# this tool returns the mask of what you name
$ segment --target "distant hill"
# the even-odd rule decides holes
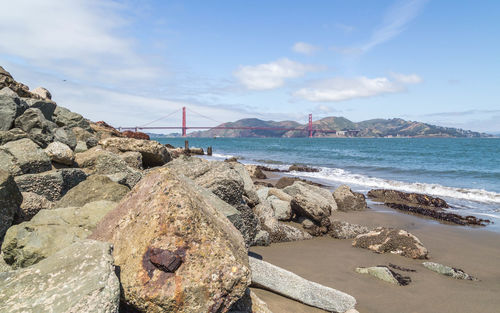
[[[491,137],[491,135],[467,130],[438,126],[416,121],[407,121],[399,118],[389,119],[373,119],[355,123],[343,117],[327,117],[313,122],[313,128],[318,129],[326,129],[339,131],[337,134],[332,134],[317,132],[313,133],[315,137],[332,137],[345,136],[368,137]],[[205,131],[200,131],[189,134],[190,137],[297,137],[303,137],[308,135],[308,124],[302,124],[292,121],[266,121],[254,118],[239,120],[235,122],[229,122],[217,126],[220,127],[263,127],[291,128],[304,129],[291,131],[281,130],[271,130],[259,129],[255,130],[243,129],[212,129]]]

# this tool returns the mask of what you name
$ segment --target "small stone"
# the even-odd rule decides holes
[[[75,157],[73,152],[70,147],[69,147],[65,144],[58,141],[53,141],[55,142],[50,143],[45,150],[45,153],[50,157],[53,162],[62,164],[67,165],[72,165]]]

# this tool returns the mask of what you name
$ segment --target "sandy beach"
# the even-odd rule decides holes
[[[429,261],[440,263],[461,269],[479,279],[479,281],[464,281],[443,276],[428,270],[421,265],[422,261],[389,254],[377,254],[367,250],[351,247],[352,240],[342,240],[325,237],[304,241],[273,244],[267,247],[252,247],[251,251],[260,255],[267,261],[291,271],[308,279],[345,292],[354,296],[358,300],[357,309],[362,313],[379,313],[470,312],[500,312],[500,234],[483,228],[467,227],[443,224],[430,219],[402,213],[378,204],[370,203],[370,209],[358,212],[336,212],[336,217],[341,220],[372,227],[383,226],[404,229],[417,236],[429,251]],[[395,286],[370,276],[356,273],[354,268],[389,264],[390,263],[417,271],[415,272],[398,272],[406,276],[410,276],[412,281],[408,286]],[[267,303],[273,312],[324,312],[264,290],[253,289]],[[273,174],[271,181],[280,175]]]

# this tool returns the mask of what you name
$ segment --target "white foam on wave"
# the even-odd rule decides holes
[[[420,182],[411,183],[393,180],[389,180],[380,178],[351,173],[345,170],[337,168],[321,168],[320,172],[311,173],[295,172],[292,174],[300,176],[315,178],[328,181],[328,180],[347,184],[353,184],[373,188],[394,189],[406,192],[424,193],[435,196],[452,198],[485,203],[500,204],[500,193],[497,193],[481,189],[472,189],[449,187],[436,184],[418,183]]]

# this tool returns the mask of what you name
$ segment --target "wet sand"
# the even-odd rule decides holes
[[[428,270],[421,265],[422,261],[389,254],[377,254],[365,249],[351,247],[352,240],[341,240],[325,237],[299,242],[272,244],[268,247],[252,247],[251,251],[261,255],[264,260],[282,267],[308,279],[345,292],[355,297],[358,303],[356,307],[360,313],[433,313],[437,312],[470,313],[476,312],[489,313],[500,313],[500,234],[485,229],[443,224],[429,219],[402,213],[386,207],[371,203],[371,209],[360,212],[335,212],[337,219],[369,226],[381,226],[401,228],[409,231],[418,237],[429,251],[429,261],[440,263],[461,269],[473,276],[477,277],[480,281],[463,281],[443,276]],[[395,286],[370,276],[356,273],[354,269],[361,266],[389,265],[389,263],[416,270],[412,273],[397,271],[405,276],[411,276],[412,282],[407,286]],[[257,295],[263,299],[274,313],[287,312],[326,312],[296,302],[264,290],[254,289]]]

